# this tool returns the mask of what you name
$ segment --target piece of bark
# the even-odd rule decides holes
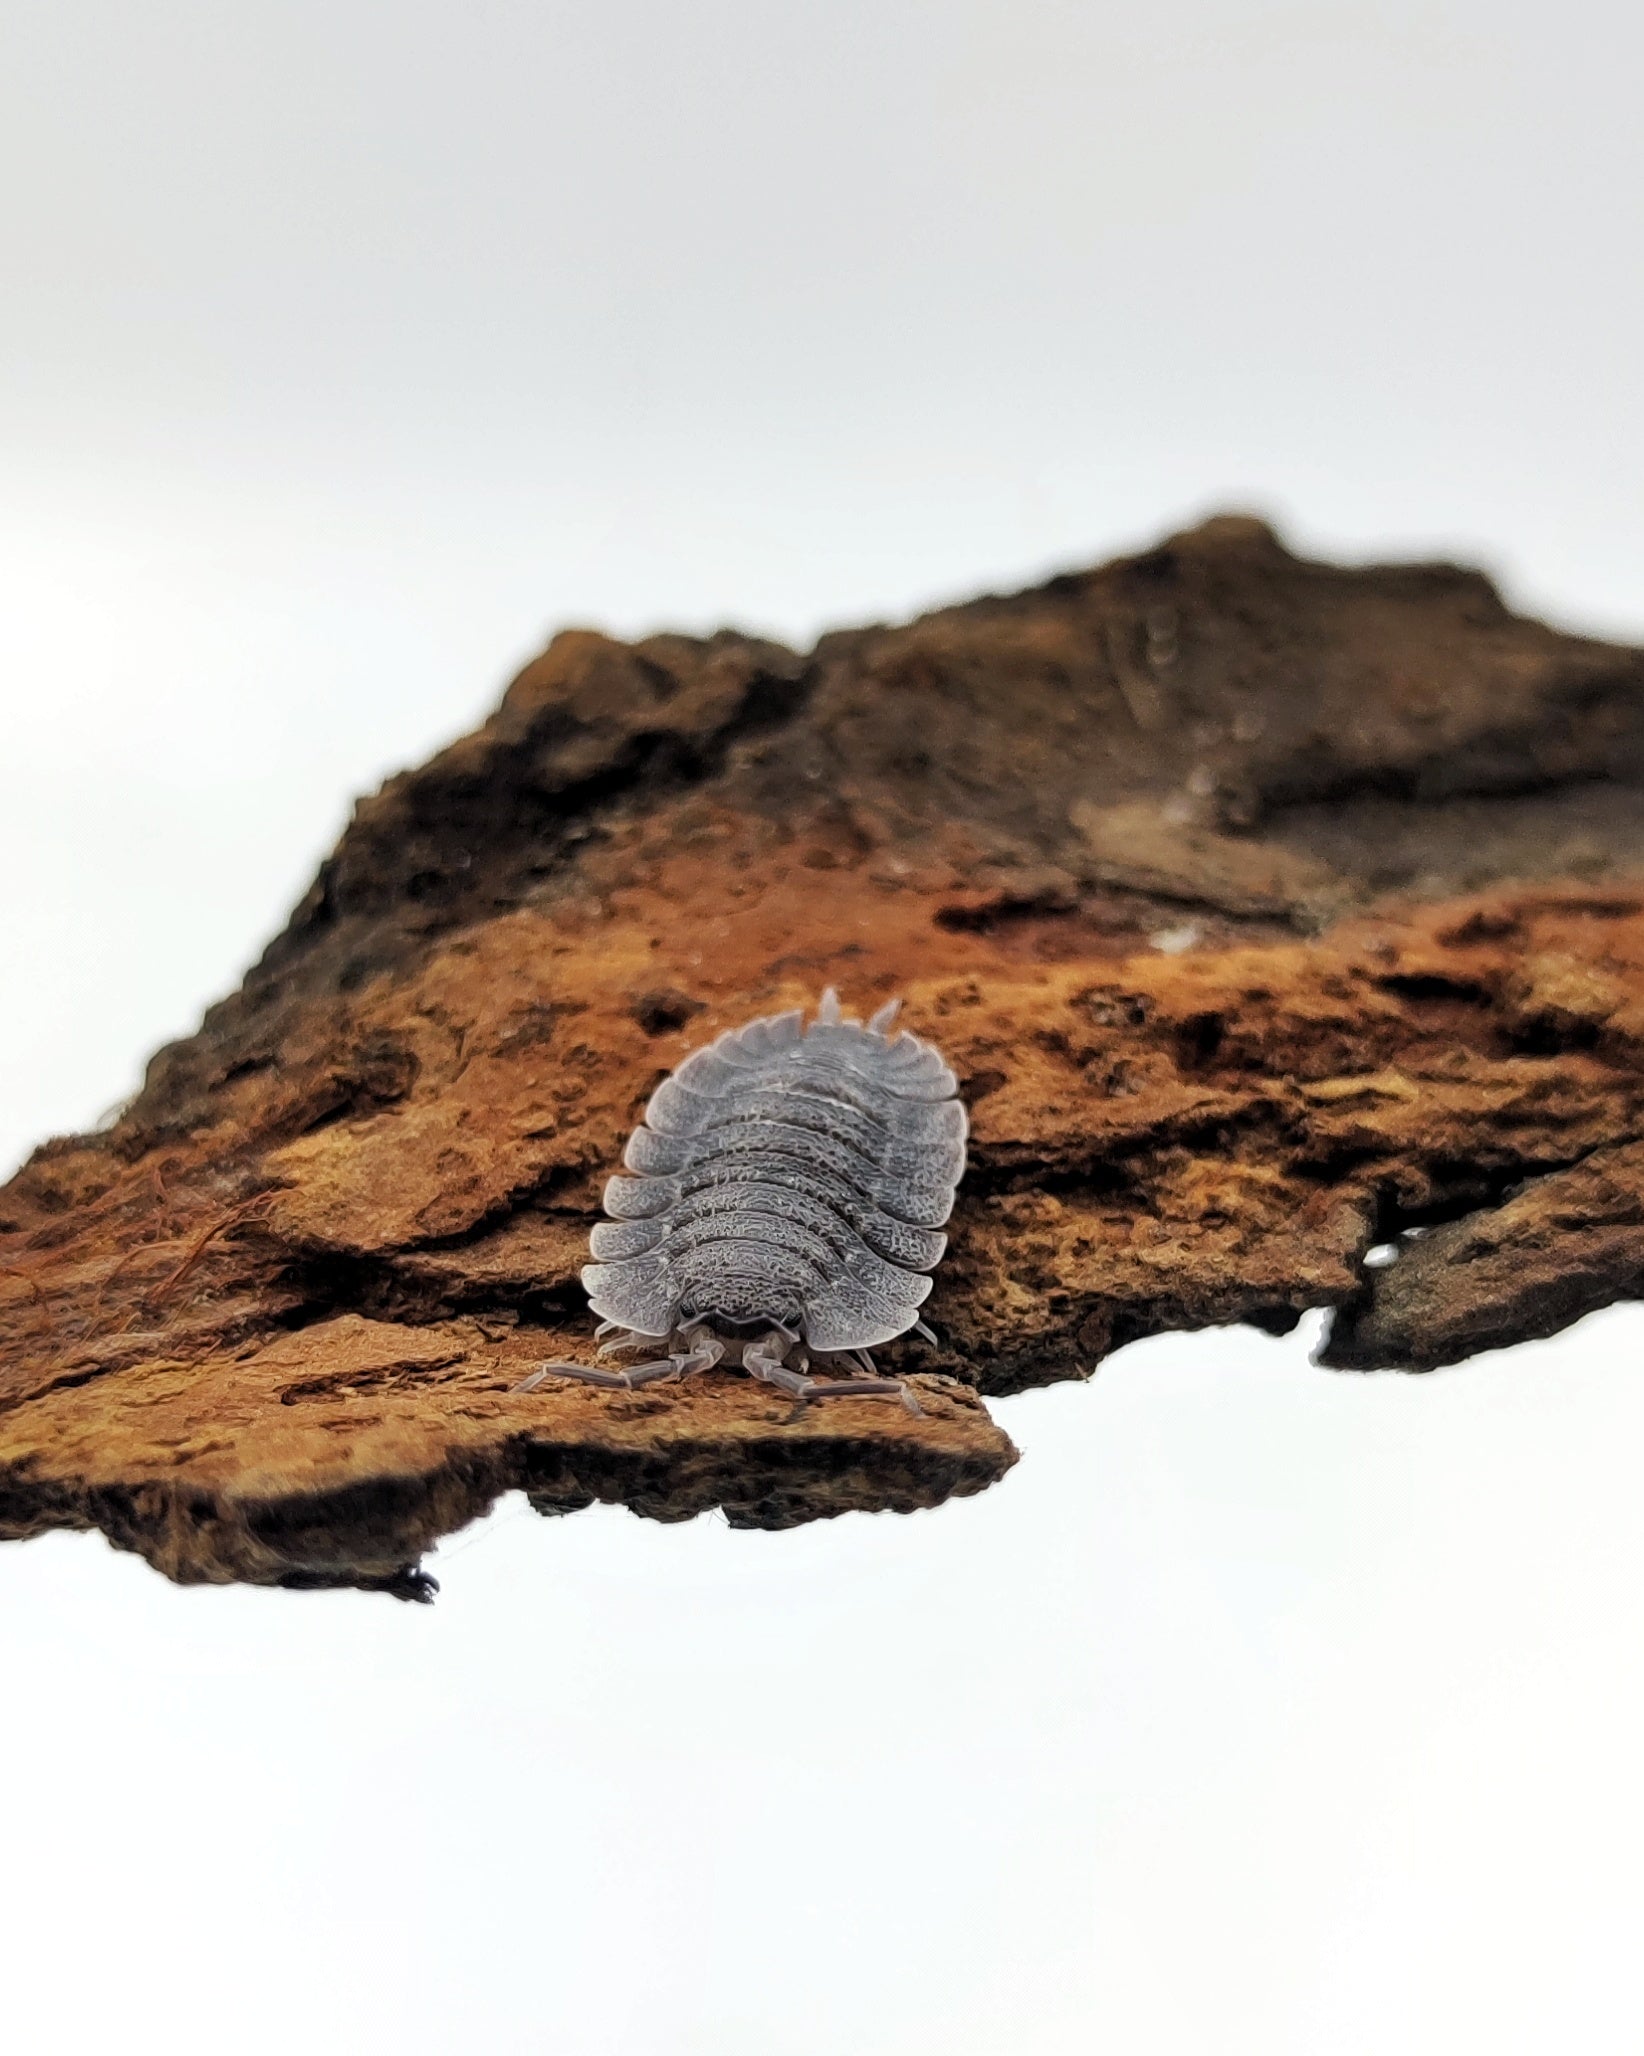
[[[513,1486],[548,1512],[610,1498],[665,1519],[720,1505],[735,1522],[772,1527],[853,1508],[925,1506],[994,1481],[1015,1455],[976,1397],[1080,1375],[1136,1336],[1239,1320],[1283,1331],[1311,1307],[1341,1308],[1326,1361],[1420,1367],[1537,1333],[1636,1288],[1635,1151],[1644,1128],[1644,655],[1514,618],[1479,575],[1436,565],[1346,570],[1295,560],[1261,524],[1229,516],[1119,563],[895,627],[829,635],[806,657],[736,634],[624,644],[572,631],[523,672],[487,725],[368,800],[265,959],[193,1036],[156,1056],[141,1095],[108,1132],[45,1145],[0,1196],[0,1535],[93,1524],[177,1577],[419,1590],[419,1553]],[[691,1047],[760,1011],[809,1003],[831,981],[861,1010],[895,994],[955,1065],[974,1118],[973,1156],[929,1309],[943,1342],[883,1352],[928,1408],[922,1419],[870,1398],[793,1410],[735,1373],[635,1395],[517,1382],[539,1360],[590,1348],[578,1271],[602,1186],[654,1082]],[[1366,1266],[1371,1247],[1416,1229],[1394,1265]]]
[[[1374,1368],[1387,1363],[1423,1370],[1460,1360],[1477,1351],[1551,1333],[1616,1300],[1637,1296],[1644,1281],[1644,1144],[1596,1151],[1569,1168],[1530,1180],[1501,1203],[1425,1231],[1413,1230],[1388,1266],[1366,1274],[1371,1288],[1345,1305],[1335,1317],[1321,1361],[1344,1368]]]

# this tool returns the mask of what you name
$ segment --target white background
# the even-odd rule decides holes
[[[1053,0],[603,1],[11,0],[0,6],[0,1157],[96,1119],[277,928],[360,791],[470,725],[554,626],[747,626],[795,639],[1096,559],[1219,506],[1254,507],[1321,554],[1461,554],[1556,620],[1644,640],[1644,136],[1639,15],[1593,4],[1075,5]],[[1635,1965],[1644,1880],[1640,1315],[1622,1309],[1558,1340],[1419,1381],[1319,1373],[1305,1347],[1234,1332],[1143,1345],[1075,1388],[1003,1404],[1026,1460],[992,1495],[910,1520],[855,1518],[779,1538],[505,1509],[441,1554],[441,1603],[176,1589],[89,1537],[0,1549],[0,2017],[16,2050],[556,2052],[556,2056],[1025,2056],[1633,2050],[1644,2036]]]

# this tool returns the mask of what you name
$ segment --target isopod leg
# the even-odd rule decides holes
[[[893,1394],[899,1396],[907,1410],[915,1414],[923,1412],[906,1381],[887,1378],[881,1375],[867,1348],[855,1348],[837,1352],[837,1360],[848,1362],[859,1367],[863,1375],[827,1380],[818,1384],[818,1395],[828,1392]]]
[[[625,1373],[619,1374],[623,1382],[636,1387],[665,1379],[679,1380],[712,1367],[724,1353],[724,1344],[712,1337],[701,1337],[691,1349],[648,1364],[630,1367]]]
[[[601,1344],[595,1354],[601,1357],[626,1351],[651,1347],[661,1338],[655,1335],[646,1335],[633,1331],[626,1331]],[[611,1327],[617,1324],[606,1324]]]
[[[685,1331],[681,1339],[690,1345],[687,1355],[675,1359],[679,1366],[678,1375],[683,1378],[713,1367],[718,1364],[725,1354],[726,1344],[707,1330]]]
[[[833,1396],[874,1395],[897,1397],[911,1414],[922,1416],[924,1412],[912,1390],[903,1380],[870,1377],[832,1380],[811,1380],[805,1399],[816,1399]]]
[[[514,1389],[519,1392],[535,1391],[550,1374],[596,1385],[602,1389],[631,1391],[663,1379],[681,1379],[713,1366],[724,1355],[724,1344],[714,1336],[698,1329],[682,1338],[692,1346],[660,1359],[614,1371],[569,1361],[560,1361],[542,1365]],[[630,1335],[623,1341],[607,1347],[631,1347],[637,1342],[657,1339]]]
[[[608,1389],[630,1389],[630,1377],[628,1373],[609,1372],[590,1366],[572,1362],[554,1362],[540,1366],[513,1389],[518,1393],[534,1391],[551,1375],[572,1378]]]
[[[796,1371],[775,1355],[776,1336],[750,1346],[744,1353],[743,1365],[752,1375],[791,1394],[803,1406],[811,1400],[832,1396],[882,1396],[898,1398],[909,1411],[917,1415],[924,1413],[910,1387],[903,1381],[875,1376],[819,1380]]]
[[[772,1335],[763,1342],[750,1344],[743,1353],[743,1368],[758,1380],[770,1383],[801,1401],[808,1398],[815,1384],[814,1380],[787,1365],[772,1349],[779,1339]]]
[[[630,1366],[616,1376],[615,1382],[625,1389],[632,1390],[661,1380],[679,1376],[677,1365],[679,1360],[671,1356],[642,1364]]]

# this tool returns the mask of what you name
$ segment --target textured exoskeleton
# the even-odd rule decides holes
[[[599,1353],[664,1343],[668,1353],[620,1372],[567,1362],[543,1366],[526,1386],[554,1373],[624,1390],[731,1361],[802,1400],[829,1394],[885,1392],[918,1406],[902,1381],[878,1376],[866,1351],[914,1329],[934,1340],[917,1315],[947,1241],[942,1232],[964,1167],[967,1120],[953,1073],[933,1046],[892,1027],[896,1001],[865,1022],[845,1019],[831,987],[809,1025],[799,1010],[754,1020],[690,1055],[654,1092],[604,1196],[608,1220],[595,1227],[582,1279],[605,1333],[621,1330]],[[850,1374],[818,1380],[808,1375],[813,1356],[845,1363]]]

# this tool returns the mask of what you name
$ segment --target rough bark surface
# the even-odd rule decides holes
[[[1111,565],[891,627],[829,635],[807,656],[733,633],[627,644],[570,631],[522,673],[486,726],[371,797],[246,985],[152,1063],[143,1092],[107,1132],[45,1144],[0,1195],[0,1535],[93,1525],[177,1578],[427,1591],[416,1561],[433,1541],[518,1486],[546,1513],[613,1499],[665,1520],[720,1506],[733,1522],[770,1528],[857,1508],[915,1509],[988,1486],[1015,1458],[980,1397],[1090,1373],[1105,1354],[1140,1335],[1243,1320],[1282,1332],[1310,1308],[1335,1308],[1325,1363],[1422,1369],[1551,1329],[1640,1287],[1644,1249],[1644,655],[1515,618],[1481,575],[1445,566],[1340,568],[1297,560],[1257,521],[1226,517]],[[761,1010],[810,1003],[830,981],[859,1009],[895,994],[956,1066],[974,1119],[974,1155],[929,1310],[944,1340],[883,1353],[921,1394],[923,1419],[869,1397],[801,1411],[732,1372],[629,1396],[562,1384],[515,1390],[535,1362],[592,1346],[577,1274],[603,1183],[651,1087],[691,1046]]]

